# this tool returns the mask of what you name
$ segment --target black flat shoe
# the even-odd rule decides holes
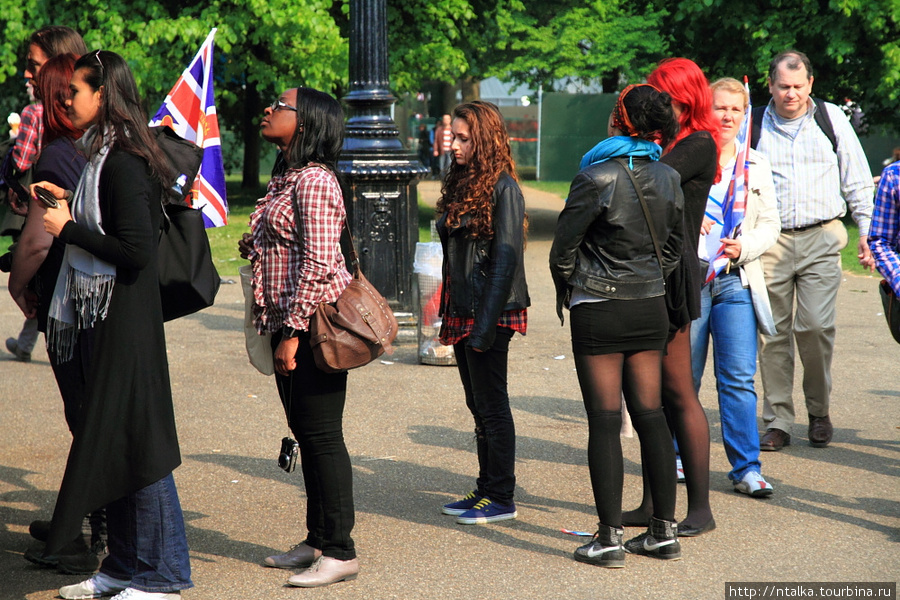
[[[698,536],[716,529],[716,524],[714,518],[711,518],[707,523],[699,527],[684,526],[679,524],[677,533],[679,537],[696,537]]]

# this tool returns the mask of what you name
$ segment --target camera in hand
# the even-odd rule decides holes
[[[293,439],[288,437],[282,438],[281,450],[278,459],[278,464],[280,468],[289,473],[295,469],[299,448],[299,444]]]

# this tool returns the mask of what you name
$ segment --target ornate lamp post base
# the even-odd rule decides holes
[[[350,91],[343,99],[348,108],[344,147],[338,167],[347,180],[345,199],[350,227],[354,234],[362,268],[367,277],[392,305],[399,321],[416,323],[412,311],[416,303],[412,266],[418,234],[418,214],[416,180],[429,172],[402,145],[396,125],[390,115],[390,109],[395,100],[389,90],[387,52],[386,8],[384,0],[350,0],[351,33],[350,38]]]

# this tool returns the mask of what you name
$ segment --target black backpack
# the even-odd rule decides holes
[[[166,157],[172,171],[172,180],[168,182],[168,186],[166,202],[189,206],[188,198],[194,181],[200,169],[203,157],[203,149],[192,142],[183,139],[167,126],[150,127],[151,133],[155,138],[160,149]]]
[[[815,121],[826,136],[831,141],[833,151],[837,154],[837,141],[832,122],[825,105],[825,101],[820,99],[813,98],[817,109],[814,114]],[[758,145],[761,133],[761,126],[767,105],[761,106],[753,107],[752,112],[752,117],[751,148],[756,149]]]

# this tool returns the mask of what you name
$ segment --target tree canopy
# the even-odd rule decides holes
[[[417,92],[430,83],[471,84],[490,75],[551,89],[561,81],[601,82],[608,92],[644,77],[662,57],[675,55],[693,58],[712,77],[749,75],[757,104],[768,95],[764,81],[769,60],[778,52],[792,46],[809,54],[815,68],[815,95],[832,100],[852,99],[860,104],[871,122],[898,128],[900,105],[900,3],[896,0],[768,0],[754,3],[713,0],[559,0],[549,3],[520,0],[408,0],[387,2],[391,82],[396,93]],[[281,90],[300,85],[316,87],[342,96],[348,77],[349,0],[212,0],[198,5],[171,0],[81,0],[69,3],[46,0],[0,0],[0,111],[20,110],[27,102],[21,77],[27,37],[36,29],[51,23],[71,26],[82,33],[89,48],[105,48],[122,54],[131,65],[150,114],[154,111],[212,27],[216,27],[216,88],[221,127],[234,133],[244,151],[244,184],[257,185],[260,144],[257,125],[263,106]]]

